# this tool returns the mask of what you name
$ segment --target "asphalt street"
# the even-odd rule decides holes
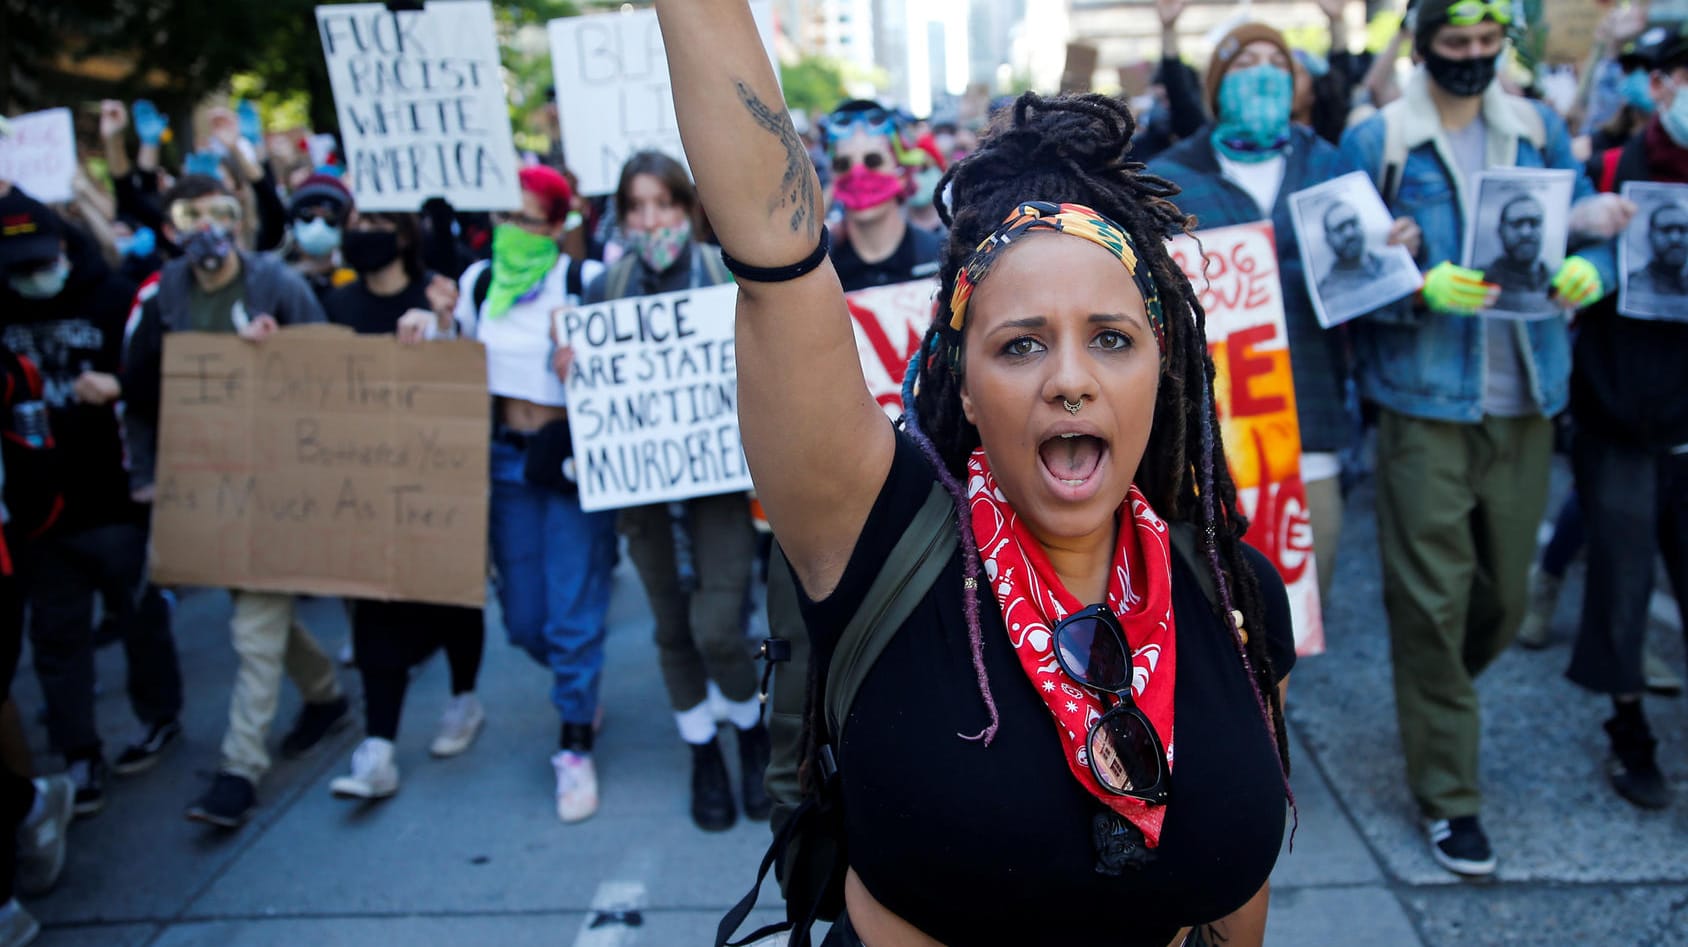
[[[260,813],[241,831],[223,836],[183,820],[183,809],[205,787],[215,763],[235,661],[227,639],[227,595],[201,590],[185,594],[176,624],[188,693],[184,739],[155,771],[111,783],[106,810],[73,826],[69,864],[59,889],[27,905],[44,922],[46,947],[531,944],[618,947],[710,944],[719,915],[747,888],[769,836],[765,824],[743,823],[717,836],[696,831],[687,815],[688,755],[674,731],[658,675],[649,617],[636,576],[625,562],[616,578],[599,761],[603,809],[587,823],[565,827],[554,818],[550,765],[557,724],[546,699],[548,675],[507,644],[492,614],[481,694],[490,718],[479,742],[461,758],[435,762],[425,750],[448,694],[442,660],[425,665],[413,686],[397,748],[404,784],[396,797],[372,806],[331,798],[327,783],[344,769],[359,733],[348,729],[307,759],[279,763],[260,790]],[[1688,701],[1647,700],[1677,804],[1662,813],[1642,813],[1615,797],[1602,776],[1604,703],[1562,678],[1580,594],[1580,572],[1573,572],[1555,625],[1556,643],[1542,652],[1509,651],[1483,679],[1485,820],[1501,863],[1495,880],[1465,883],[1437,868],[1427,853],[1404,784],[1395,729],[1370,495],[1364,486],[1351,498],[1327,624],[1328,654],[1302,660],[1291,681],[1290,708],[1300,829],[1274,874],[1268,945],[1688,945]],[[100,724],[112,756],[132,735],[120,648],[100,654]],[[1654,646],[1680,669],[1685,661],[1674,605],[1660,597],[1653,630]],[[302,614],[332,648],[348,635],[338,602],[314,599]],[[26,658],[15,689],[30,720],[40,696]],[[58,769],[40,726],[29,725],[41,768]],[[298,707],[289,690],[272,744]],[[357,674],[347,668],[342,679],[355,697]]]

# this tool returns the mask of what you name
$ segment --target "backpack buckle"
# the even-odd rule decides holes
[[[820,768],[823,784],[830,784],[838,774],[838,768],[833,750],[830,744],[824,744],[818,749],[817,758]]]
[[[758,651],[758,658],[773,663],[790,662],[792,655],[791,641],[775,636],[770,636],[762,641]]]

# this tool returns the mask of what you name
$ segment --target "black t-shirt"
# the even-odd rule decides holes
[[[846,292],[905,282],[936,275],[941,249],[940,239],[930,232],[909,225],[896,250],[884,260],[874,263],[865,263],[843,237],[833,244],[831,252],[834,267]]]
[[[1286,801],[1275,746],[1233,642],[1179,556],[1172,557],[1178,656],[1171,802],[1153,863],[1112,878],[1097,871],[1091,819],[1104,808],[1069,774],[1053,720],[1017,661],[994,597],[984,583],[978,591],[986,673],[1001,720],[991,747],[959,736],[979,733],[989,722],[976,680],[962,607],[960,550],[891,642],[860,686],[844,729],[839,758],[850,864],[878,902],[929,935],[947,944],[1082,944],[1092,947],[1167,944],[1180,928],[1214,921],[1240,908],[1266,882],[1280,849]],[[899,433],[895,460],[837,590],[819,604],[800,597],[817,661],[829,661],[839,633],[931,488],[935,475],[911,440]],[[1264,556],[1249,550],[1265,598],[1268,646],[1279,680],[1294,666],[1294,646],[1286,592]]]
[[[394,296],[380,296],[370,291],[365,281],[361,278],[329,293],[322,301],[328,321],[353,328],[358,334],[387,334],[395,332],[399,319],[407,312],[413,309],[432,311],[426,292],[428,277],[412,279],[404,290]]]

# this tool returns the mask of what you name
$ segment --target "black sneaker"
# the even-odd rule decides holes
[[[1479,877],[1492,875],[1496,868],[1496,860],[1489,842],[1475,815],[1443,820],[1431,820],[1425,824],[1434,859],[1445,868],[1460,875]]]
[[[1644,718],[1625,720],[1615,717],[1602,724],[1611,738],[1612,753],[1607,764],[1608,778],[1616,792],[1625,799],[1638,807],[1655,810],[1668,808],[1671,798],[1670,790],[1656,762],[1655,754],[1657,743]]]
[[[247,821],[255,805],[255,790],[252,782],[243,777],[228,772],[218,772],[206,793],[187,810],[186,815],[188,819],[227,829],[238,828]]]
[[[150,725],[138,741],[125,748],[112,765],[113,771],[120,775],[131,775],[143,772],[156,765],[164,751],[181,735],[182,729],[178,721],[172,720]]]
[[[706,831],[723,831],[735,824],[737,812],[730,788],[730,780],[718,740],[711,740],[708,744],[691,744],[692,762],[691,789],[691,815],[697,826]]]
[[[107,767],[102,755],[67,760],[67,774],[75,785],[74,800],[74,811],[77,816],[87,816],[99,812],[104,806],[104,788],[107,776]]]
[[[350,724],[348,700],[343,696],[331,701],[305,704],[292,728],[283,739],[280,753],[286,758],[296,758],[308,752],[326,737]]]

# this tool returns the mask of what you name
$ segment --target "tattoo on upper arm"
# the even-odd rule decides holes
[[[786,165],[778,188],[768,201],[769,215],[790,209],[789,225],[792,232],[804,231],[809,237],[818,237],[817,194],[817,181],[806,146],[783,108],[769,107],[745,82],[735,80],[735,88],[741,102],[759,126],[779,139],[786,152]]]

